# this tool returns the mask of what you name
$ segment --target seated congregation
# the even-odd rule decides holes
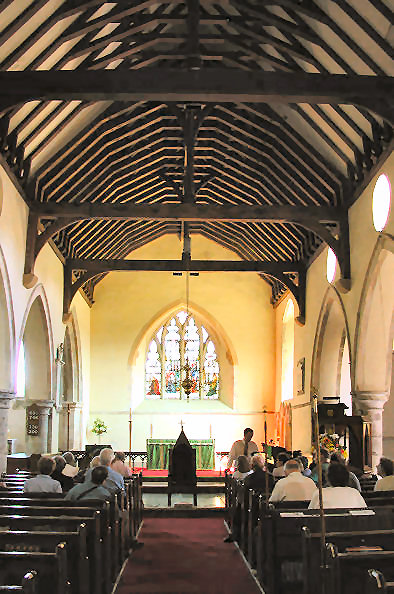
[[[143,546],[136,539],[142,519],[142,481],[139,475],[131,476],[125,464],[123,454],[115,455],[111,449],[105,447],[98,456],[81,464],[82,468],[77,467],[72,452],[52,457],[43,455],[38,461],[36,472],[20,471],[14,474],[4,475],[0,487],[0,592],[22,591],[31,594],[53,592],[57,594],[110,594],[124,562],[132,550]]]
[[[224,542],[236,542],[264,591],[268,594],[284,594],[290,592],[306,594],[326,593],[346,594],[352,591],[364,594],[383,592],[394,592],[394,487],[393,461],[382,457],[376,475],[348,466],[338,452],[330,453],[322,447],[320,451],[321,485],[320,497],[318,466],[315,459],[308,467],[308,460],[298,452],[283,452],[278,454],[274,465],[266,464],[263,455],[257,453],[249,457],[240,455],[236,460],[234,474],[226,473],[226,501],[229,535]]]

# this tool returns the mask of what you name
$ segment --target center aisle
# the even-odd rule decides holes
[[[227,533],[221,518],[152,518],[145,519],[139,538],[146,544],[143,548],[133,553],[126,566],[115,594],[163,593],[172,594],[205,593],[203,594],[257,594],[261,592],[246,566],[239,552],[233,544],[222,543]]]

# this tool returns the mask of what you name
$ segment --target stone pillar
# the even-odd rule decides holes
[[[357,410],[366,420],[371,422],[371,434],[372,456],[372,466],[374,470],[377,465],[382,454],[383,446],[383,422],[382,417],[384,404],[388,399],[388,392],[357,391],[352,393],[353,399],[353,404]]]
[[[12,401],[15,397],[15,393],[10,392],[0,391],[0,472],[6,472],[7,461],[8,447],[7,441],[8,435],[8,411],[10,407]]]
[[[71,402],[64,402],[60,411],[59,420],[59,449],[64,450],[68,449],[71,450],[81,450],[81,430],[82,408],[81,403]],[[69,442],[67,446],[67,434],[68,432]]]
[[[44,454],[48,453],[48,439],[49,417],[50,412],[55,402],[51,400],[36,400],[27,402],[27,406],[34,403],[40,408],[39,431],[39,436],[32,436],[26,435],[26,453],[29,454],[35,453],[40,454]]]

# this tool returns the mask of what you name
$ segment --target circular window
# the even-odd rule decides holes
[[[327,269],[326,273],[327,275],[327,279],[330,284],[334,281],[336,272],[337,260],[336,256],[332,249],[328,247],[327,260]]]
[[[375,229],[379,232],[383,230],[389,217],[391,202],[391,187],[389,179],[387,175],[381,174],[377,180],[373,193],[372,209],[373,215],[373,222]]]

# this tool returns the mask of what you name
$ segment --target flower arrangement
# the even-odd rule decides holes
[[[346,460],[347,456],[347,452],[345,448],[340,444],[340,436],[335,433],[331,434],[326,433],[320,434],[319,439],[320,446],[328,450],[330,454],[337,452],[342,455]]]
[[[97,418],[96,420],[95,418],[91,432],[95,434],[100,438],[102,434],[107,432],[108,428],[104,422],[103,420]]]

